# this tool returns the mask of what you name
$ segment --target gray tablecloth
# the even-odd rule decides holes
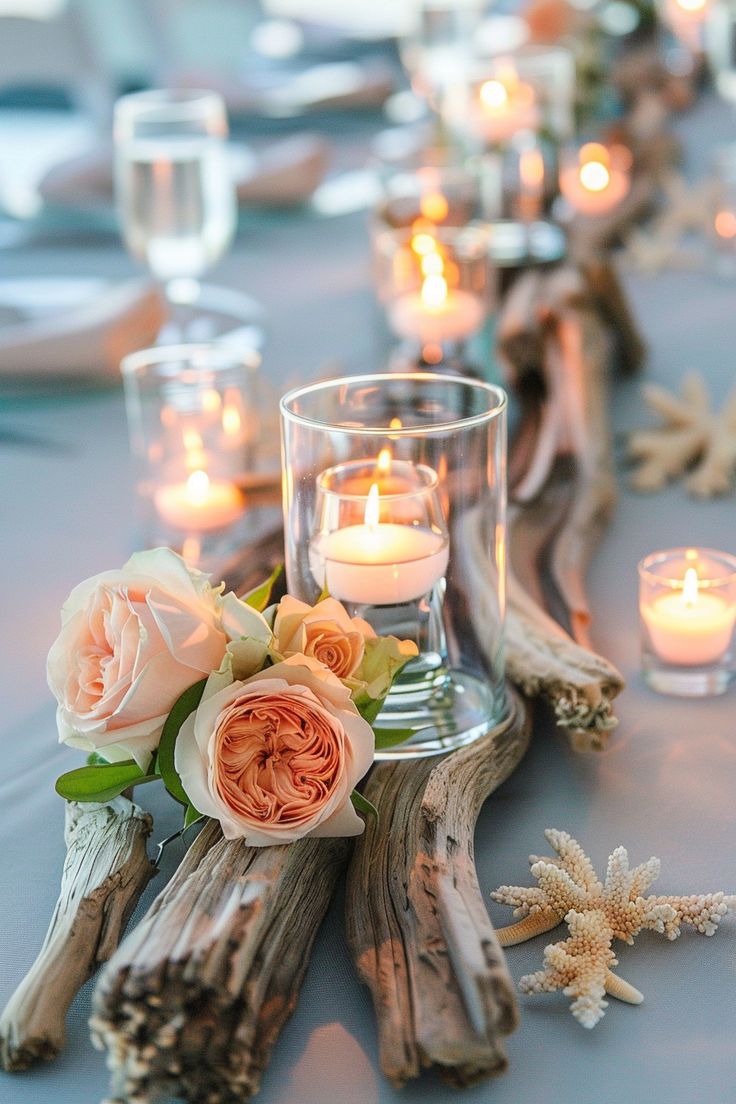
[[[627,494],[622,476],[621,504],[592,568],[590,583],[596,646],[619,666],[629,682],[618,708],[620,724],[607,753],[585,757],[573,754],[548,722],[539,724],[527,759],[481,812],[476,843],[480,884],[486,893],[498,884],[528,881],[527,854],[544,851],[544,827],[566,828],[583,842],[600,869],[613,846],[624,843],[637,863],[656,853],[663,862],[660,893],[736,890],[736,728],[734,692],[716,700],[686,701],[656,696],[644,687],[638,669],[636,561],[651,549],[695,543],[736,551],[735,501],[693,502],[678,485],[653,498]],[[45,684],[45,655],[57,631],[59,606],[72,586],[85,576],[123,562],[135,544],[128,455],[122,395],[111,391],[0,403],[0,428],[31,432],[47,442],[44,450],[0,442],[2,574],[0,659],[0,1002],[4,1002],[38,951],[53,906],[63,855],[63,805],[53,792],[54,777],[69,766],[69,751],[57,747],[54,708]],[[465,1104],[616,1104],[626,1098],[637,1104],[731,1104],[736,1098],[736,920],[728,919],[712,941],[687,930],[674,945],[651,933],[620,949],[621,973],[645,992],[640,1009],[612,1002],[604,1020],[592,1033],[574,1023],[562,994],[521,999],[521,1027],[509,1041],[510,1071],[501,1079],[464,1092]],[[260,296],[271,314],[268,370],[280,379],[306,378],[329,363],[349,371],[378,365],[364,219],[357,215],[323,222],[292,216],[253,222],[215,277]],[[368,994],[356,980],[343,935],[342,902],[337,899],[320,934],[297,1011],[283,1033],[263,1085],[262,1104],[375,1104],[445,1102],[461,1098],[429,1077],[397,1094],[379,1072],[375,1028]],[[720,399],[734,378],[736,287],[705,273],[667,273],[650,282],[631,277],[629,288],[651,349],[648,376],[674,384],[688,368],[702,370]],[[0,1101],[16,1104],[89,1104],[106,1096],[105,1060],[89,1044],[86,1023],[91,998],[88,987],[73,1004],[67,1050],[56,1063],[19,1076],[0,1075]],[[0,275],[125,275],[132,269],[121,248],[112,240],[79,245],[43,240],[0,258]],[[731,117],[708,103],[681,121],[695,173],[702,172],[708,143],[733,131]],[[616,388],[613,416],[619,430],[644,420],[637,380]],[[508,952],[514,977],[538,967],[546,940],[542,938]],[[158,838],[174,828],[176,813],[154,798]],[[142,902],[147,907],[180,856],[172,852]],[[508,922],[509,910],[492,906],[495,922]]]

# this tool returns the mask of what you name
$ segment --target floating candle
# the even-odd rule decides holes
[[[729,648],[736,618],[736,605],[721,594],[707,593],[700,584],[696,567],[688,567],[685,572],[683,582],[672,589],[641,602],[641,616],[648,630],[651,646],[660,659],[671,664],[686,666],[706,665],[718,661]]]
[[[614,209],[626,196],[630,189],[630,176],[624,165],[631,159],[629,153],[621,147],[611,150],[599,143],[587,143],[581,147],[574,159],[563,166],[560,173],[560,191],[577,212],[590,216],[604,215]]]
[[[192,472],[185,482],[163,485],[154,492],[154,504],[158,513],[164,521],[176,528],[187,531],[208,531],[225,528],[239,518],[243,511],[243,498],[235,483],[223,480],[212,480],[204,470],[199,469]]]
[[[449,555],[448,539],[445,535],[420,525],[379,520],[381,507],[378,485],[373,484],[367,497],[364,522],[321,534],[312,541],[309,552],[310,565],[314,578],[321,587],[325,586],[333,597],[359,605],[385,606],[413,601],[429,593],[446,572]]]
[[[429,272],[424,278],[419,292],[400,295],[388,308],[388,323],[395,334],[406,339],[417,339],[424,343],[440,343],[467,339],[481,327],[485,318],[485,307],[480,297],[460,289],[449,289],[445,276],[438,272]]]

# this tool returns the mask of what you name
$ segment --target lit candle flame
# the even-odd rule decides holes
[[[480,88],[479,93],[480,98],[484,106],[492,110],[498,110],[507,104],[509,97],[509,92],[504,82],[498,79],[492,79],[483,83]]]
[[[434,223],[441,223],[446,219],[449,212],[449,207],[446,197],[440,192],[430,192],[421,195],[420,206],[421,214],[427,219]]]
[[[683,599],[686,606],[691,607],[696,606],[698,599],[698,577],[696,568],[692,567],[685,571],[683,583]]]
[[[209,475],[203,470],[199,469],[192,472],[187,479],[186,488],[186,495],[190,502],[195,506],[202,505],[207,501],[209,495],[210,483]]]
[[[224,433],[229,436],[238,436],[241,430],[242,422],[240,413],[236,406],[228,404],[224,407],[222,415],[222,423]]]
[[[431,234],[424,232],[419,232],[414,234],[411,241],[411,249],[420,256],[430,255],[437,252],[437,244],[436,240]]]
[[[392,455],[391,450],[387,447],[385,447],[379,451],[376,464],[376,468],[379,475],[386,476],[390,471],[392,460]]]
[[[421,298],[424,305],[430,309],[439,309],[446,302],[448,291],[447,282],[441,274],[427,276],[424,280],[421,289]]]
[[[402,429],[402,422],[400,418],[396,417],[392,417],[388,426],[392,429]]]
[[[676,4],[684,11],[690,13],[697,13],[702,11],[706,7],[708,0],[676,0]]]
[[[371,485],[367,498],[364,518],[365,524],[369,529],[375,529],[378,525],[380,513],[379,485],[375,483]]]
[[[442,275],[444,270],[444,260],[439,252],[432,252],[424,255],[421,259],[420,265],[422,272],[425,276],[434,275]]]

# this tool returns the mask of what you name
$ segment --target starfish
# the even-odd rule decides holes
[[[649,385],[643,391],[645,403],[662,419],[663,424],[658,428],[636,431],[629,435],[628,453],[631,458],[641,461],[630,483],[639,491],[651,491],[659,489],[671,478],[692,467],[692,472],[684,484],[689,492],[699,497],[707,497],[725,493],[730,489],[733,471],[736,466],[736,388],[719,411],[712,411],[708,391],[702,376],[694,373],[684,378],[680,397],[657,385]]]
[[[519,979],[520,991],[530,994],[559,990],[574,998],[570,1008],[574,1017],[586,1028],[592,1028],[604,1014],[606,994],[631,1004],[641,1004],[644,995],[612,971],[618,963],[611,946],[615,938],[632,945],[638,932],[647,929],[659,932],[671,940],[679,937],[683,923],[710,937],[729,910],[736,908],[736,897],[718,893],[688,896],[642,896],[660,873],[660,861],[654,857],[631,870],[625,847],[617,847],[609,857],[605,883],[601,882],[578,842],[565,832],[549,828],[544,834],[557,856],[549,859],[530,856],[531,872],[539,884],[531,887],[502,886],[490,895],[495,901],[512,906],[521,920],[496,932],[502,947],[512,946],[551,930],[564,920],[569,930],[569,938],[545,947],[543,968]]]

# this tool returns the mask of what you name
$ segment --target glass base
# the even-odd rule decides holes
[[[157,345],[222,341],[233,347],[261,351],[265,339],[264,330],[265,310],[257,300],[236,290],[200,282],[189,278],[171,279],[164,287],[171,314],[157,338]]]
[[[413,661],[394,685],[374,725],[378,736],[394,730],[410,730],[415,734],[395,746],[377,750],[375,760],[390,760],[427,757],[446,753],[469,744],[486,735],[507,718],[509,710],[505,692],[495,693],[487,681],[464,672],[433,665],[431,657],[422,656]]]
[[[736,677],[736,672],[723,667],[689,669],[672,666],[650,666],[643,669],[644,679],[650,688],[661,694],[682,697],[703,697],[720,695],[727,691]]]

